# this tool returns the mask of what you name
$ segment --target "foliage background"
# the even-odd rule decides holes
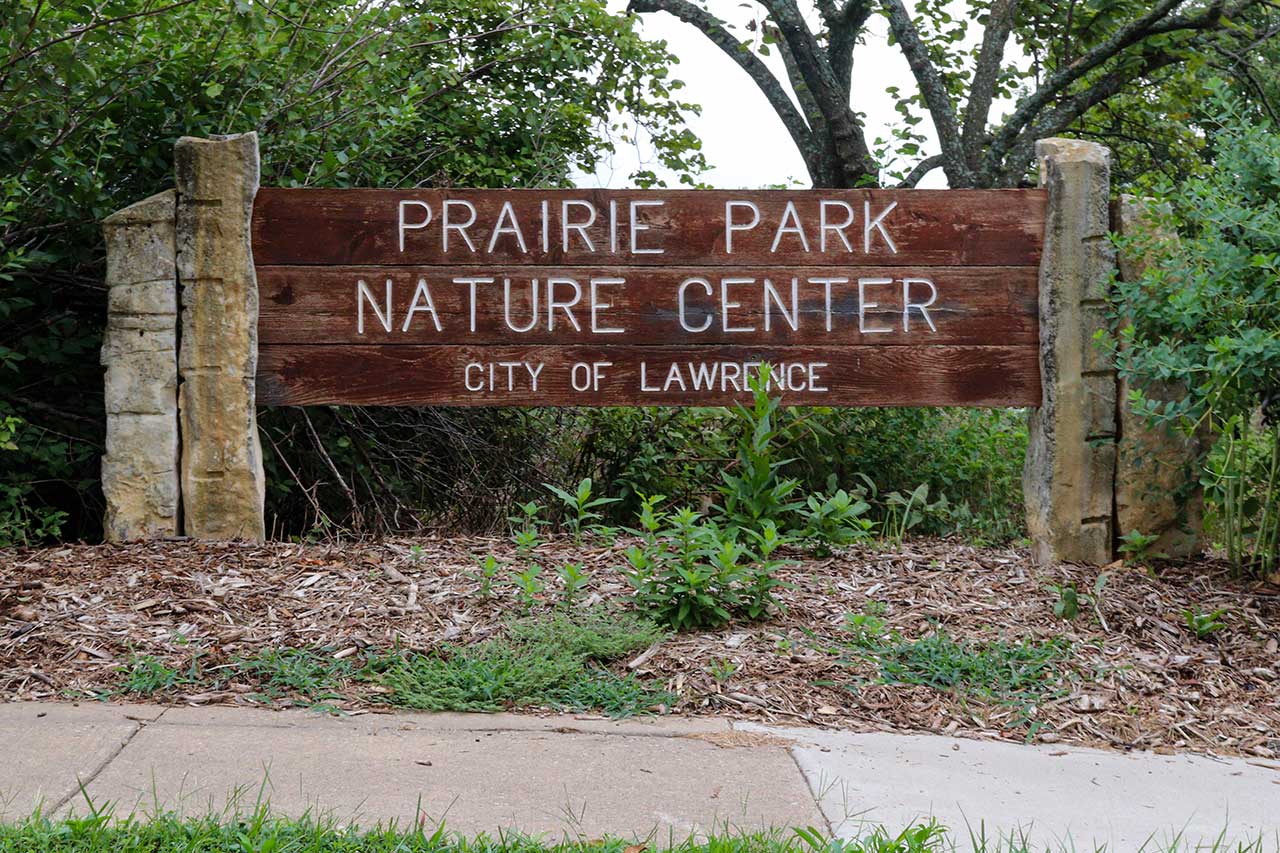
[[[389,5],[360,0],[104,0],[96,3],[0,0],[0,360],[0,543],[48,537],[98,538],[102,505],[97,476],[102,440],[100,340],[105,311],[101,218],[172,183],[172,144],[179,135],[257,130],[263,139],[263,184],[344,186],[561,186],[644,129],[661,166],[691,185],[705,163],[685,120],[697,107],[683,102],[666,46],[641,40],[632,18],[612,14],[597,0],[413,0]],[[696,506],[711,499],[723,467],[734,458],[731,418],[722,410],[394,410],[333,408],[265,410],[261,418],[269,476],[268,515],[275,536],[409,529],[424,523],[482,530],[501,524],[514,502],[545,496],[541,482],[573,483],[588,475],[618,501],[607,508],[614,522],[632,519],[642,493],[660,493]],[[880,496],[928,483],[934,506],[920,530],[1005,540],[1021,533],[1020,469],[1026,429],[1019,411],[819,410],[788,412],[784,474],[800,479],[806,492],[868,485]],[[1209,51],[1143,81],[1083,117],[1072,132],[1110,144],[1117,152],[1116,184],[1161,192],[1206,174],[1219,153],[1208,81],[1217,74],[1237,96],[1237,121],[1252,125],[1276,116],[1280,55],[1268,12],[1239,30],[1259,35],[1240,57]],[[931,0],[917,7],[942,10],[925,24],[938,64],[959,70],[970,60],[957,39],[962,25]],[[1048,36],[1035,44],[1033,77],[1071,60],[1074,47]],[[882,144],[911,157],[920,103],[903,94],[904,134]],[[1024,35],[1061,30],[1063,8],[1032,4]],[[1014,92],[1027,81],[1015,75],[1000,79],[1000,91]],[[640,186],[659,180],[653,171],[633,175]],[[1116,15],[1132,12],[1134,3],[1111,4]],[[1085,3],[1101,21],[1109,6]]]
[[[1152,227],[1120,242],[1122,250],[1148,260],[1138,280],[1116,282],[1112,295],[1121,341],[1119,368],[1134,383],[1134,407],[1165,428],[1208,437],[1201,465],[1215,531],[1229,558],[1240,568],[1252,568],[1265,577],[1276,570],[1280,550],[1280,132],[1225,86],[1217,85],[1207,105],[1214,116],[1206,144],[1214,151],[1214,169],[1177,184],[1167,178],[1155,183],[1157,203],[1146,212]],[[1165,388],[1179,388],[1177,396],[1158,393]]]
[[[693,107],[680,101],[665,47],[641,40],[631,19],[610,14],[595,0],[415,0],[393,4],[345,0],[49,2],[0,0],[0,341],[0,419],[9,434],[0,453],[0,505],[11,539],[24,529],[93,538],[99,534],[101,498],[97,482],[103,423],[98,352],[105,311],[101,218],[172,184],[172,149],[176,137],[257,130],[262,138],[263,184],[345,186],[563,186],[574,169],[591,171],[598,159],[644,126],[661,164],[688,179],[702,164],[697,142],[682,120]],[[400,441],[412,432],[418,457],[455,453],[470,435],[500,436],[520,418],[437,413],[332,416],[326,428],[354,422]],[[319,462],[296,412],[269,412],[263,423],[278,453],[271,453],[273,502],[289,511],[288,466],[302,476]],[[324,431],[328,439],[341,444],[344,433]],[[643,172],[633,177],[642,186],[655,178]]]

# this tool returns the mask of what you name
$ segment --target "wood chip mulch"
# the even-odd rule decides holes
[[[1089,608],[1071,622],[1054,617],[1052,584],[1074,582],[1081,591],[1091,590],[1099,570],[1067,565],[1033,567],[1025,550],[981,548],[949,542],[911,541],[899,548],[875,545],[850,549],[830,559],[802,559],[781,572],[786,611],[764,623],[675,636],[615,667],[670,689],[680,698],[670,711],[867,730],[928,731],[975,737],[1237,755],[1280,769],[1280,588],[1235,579],[1214,561],[1161,566],[1157,573],[1118,564],[1108,568],[1100,618]],[[476,556],[490,553],[515,561],[506,539],[428,537],[413,540],[318,545],[169,542],[0,551],[0,697],[11,700],[102,698],[139,700],[119,693],[121,667],[137,655],[152,655],[176,668],[188,667],[195,648],[208,668],[266,648],[322,648],[337,656],[396,647],[424,650],[491,637],[519,607],[517,591],[500,585],[490,600],[477,596]],[[1061,691],[1028,711],[956,691],[880,682],[874,663],[851,664],[828,651],[845,634],[845,615],[864,611],[872,600],[885,604],[884,620],[904,637],[917,639],[941,628],[956,640],[974,643],[1067,640],[1072,644]],[[578,562],[592,573],[579,607],[625,599],[629,589],[617,571],[625,541],[609,547],[576,547],[559,540],[538,549],[547,579],[562,562]],[[283,704],[233,681],[215,692],[170,691],[163,700],[184,703]],[[1187,628],[1182,613],[1223,609],[1224,629],[1203,640]],[[352,714],[383,710],[377,696],[354,685],[335,706]],[[546,608],[557,595],[552,581]]]

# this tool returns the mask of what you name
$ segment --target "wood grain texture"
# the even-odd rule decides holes
[[[822,265],[826,264],[1036,266],[1043,242],[1046,196],[1044,190],[865,190],[731,191],[709,190],[344,190],[265,188],[257,196],[253,221],[253,251],[258,265],[445,264],[640,265]],[[476,207],[476,223],[468,229],[475,252],[453,231],[447,253],[442,246],[442,208],[446,199],[469,201]],[[732,254],[725,251],[725,202],[737,200],[753,201],[760,209],[759,226],[733,234]],[[567,251],[561,228],[561,204],[568,199],[594,204],[595,222],[584,230],[595,251],[587,251],[580,232],[570,231]],[[848,204],[854,220],[846,230],[851,251],[830,231],[825,252],[820,248],[822,200]],[[399,248],[398,211],[401,200],[423,201],[433,209],[429,227],[406,232],[404,251]],[[870,252],[863,237],[868,203],[873,218],[896,202],[882,224],[898,249],[893,253],[879,231],[872,228]],[[525,239],[525,252],[509,229],[487,250],[507,201]],[[664,205],[637,208],[636,221],[648,229],[635,233],[637,248],[662,248],[662,254],[631,253],[630,202],[660,201]],[[545,249],[541,240],[541,201],[548,200],[551,224]],[[805,230],[808,252],[795,232],[784,233],[774,248],[778,227],[785,221]],[[828,206],[828,225],[841,225],[847,213],[844,208]],[[616,241],[611,239],[609,201],[619,210]],[[583,222],[590,216],[586,207],[573,207],[569,219]],[[739,208],[736,222],[749,222],[750,212]],[[454,207],[454,221],[465,220],[465,209]],[[795,204],[788,220],[787,203]]]
[[[295,267],[259,266],[259,340],[264,344],[579,344],[896,345],[1035,345],[1038,339],[1037,270],[1031,267],[968,268],[960,267],[914,268],[889,267],[695,268],[596,267],[590,268],[495,267],[482,270],[494,283],[476,284],[475,332],[471,331],[471,285],[452,280],[481,273],[471,267]],[[929,279],[937,289],[936,301],[924,309],[935,330],[931,330],[919,308],[909,310],[903,330],[903,278]],[[571,320],[565,310],[548,311],[548,277],[561,279],[554,289],[563,302],[579,293],[562,279],[571,278],[582,290]],[[612,305],[597,312],[596,329],[624,329],[622,333],[592,331],[590,281],[622,278],[627,283],[598,286],[597,302]],[[685,291],[685,324],[697,329],[710,322],[706,331],[692,332],[681,326],[679,312],[681,282],[699,275],[713,290],[695,283]],[[865,319],[860,325],[858,278],[892,278],[894,284],[865,287]],[[385,315],[385,282],[393,281],[389,333],[373,311],[373,301]],[[424,299],[410,318],[419,279],[427,283],[435,316],[424,310]],[[926,303],[932,294],[926,284],[910,285],[912,302]],[[827,285],[816,280],[846,278],[830,286],[830,328],[828,332]],[[358,297],[357,281],[365,281],[374,300]],[[722,287],[723,275],[755,280]],[[358,301],[363,302],[364,334],[358,330]],[[726,320],[731,328],[752,328],[751,332],[725,331]],[[510,282],[509,318],[504,278]],[[723,295],[738,307],[722,308]],[[774,285],[766,298],[764,278]],[[889,330],[863,333],[860,328]]]
[[[816,379],[829,391],[785,390],[780,394],[787,404],[849,406],[1032,406],[1041,404],[1038,353],[1036,346],[929,346],[665,347],[603,346],[315,346],[295,345],[264,345],[259,352],[258,399],[264,405],[352,404],[357,405],[555,406],[604,405],[723,405],[749,397],[724,378],[723,365],[767,361],[779,366],[800,385],[808,386],[808,366],[817,364]],[[608,362],[599,390],[575,391],[571,386],[571,364]],[[718,373],[711,390],[692,391],[693,364],[716,365]],[[489,377],[488,364],[512,364],[494,371],[500,390],[467,391],[465,379],[481,384]],[[678,364],[685,388],[665,384],[671,364]],[[537,391],[531,387],[530,366],[540,365]],[[642,391],[641,365],[648,385],[660,390]],[[466,372],[466,364],[486,365]]]

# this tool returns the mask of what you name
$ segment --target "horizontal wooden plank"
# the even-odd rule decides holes
[[[259,340],[262,344],[319,343],[384,344],[728,344],[749,345],[1034,344],[1038,341],[1037,270],[1029,267],[981,268],[691,268],[609,267],[605,268],[331,267],[265,267],[257,269],[260,297]],[[471,283],[453,281],[481,274],[492,281],[476,283],[473,316]],[[860,295],[859,280],[891,280],[890,284],[864,283]],[[593,324],[591,281],[597,282]],[[549,311],[550,295],[562,306]],[[386,282],[392,283],[389,313]],[[904,312],[907,294],[914,307]]]
[[[259,265],[421,264],[678,265],[822,265],[826,264],[1032,266],[1038,264],[1043,240],[1046,194],[1040,189],[980,190],[822,190],[736,191],[708,190],[415,190],[263,188],[257,195],[253,221],[253,253]]]
[[[453,346],[314,346],[293,344],[260,347],[257,389],[259,402],[266,405],[311,405],[315,404],[492,406],[721,405],[748,397],[742,390],[742,373],[763,360],[776,365],[787,384],[781,395],[787,404],[837,406],[1029,406],[1041,404],[1038,351],[1034,346],[1016,346],[686,347],[578,346],[569,347]]]

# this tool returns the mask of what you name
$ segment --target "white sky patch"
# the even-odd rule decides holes
[[[711,167],[701,178],[711,186],[727,189],[755,189],[775,185],[809,186],[808,171],[783,124],[748,75],[694,27],[665,13],[642,14],[642,32],[648,39],[663,39],[679,60],[671,75],[687,84],[676,96],[702,106],[702,114],[689,120],[689,127],[702,140],[704,153]],[[863,115],[868,145],[874,150],[876,138],[887,138],[900,119],[887,89],[896,86],[906,96],[916,91],[915,81],[898,47],[888,45],[888,23],[878,16],[870,18],[864,40],[854,51],[852,107]],[[651,168],[672,186],[678,186],[676,175],[657,163],[650,144],[643,137],[636,143],[618,142],[618,152],[604,159],[593,174],[575,174],[574,181],[580,187],[626,188],[630,186],[629,175],[638,168]],[[743,25],[757,15],[734,0],[713,0],[707,5],[716,16],[738,25],[734,31],[742,39],[752,34]],[[919,111],[925,120],[916,129],[926,137],[921,157],[938,153],[935,131],[926,111]],[[768,57],[762,57],[790,93],[784,69],[775,48]],[[936,169],[919,182],[921,188],[939,188],[947,186],[941,169]],[[609,0],[609,8],[620,13],[626,8],[626,0]],[[981,28],[974,25],[969,39],[981,38]],[[896,165],[904,171],[918,159]]]

